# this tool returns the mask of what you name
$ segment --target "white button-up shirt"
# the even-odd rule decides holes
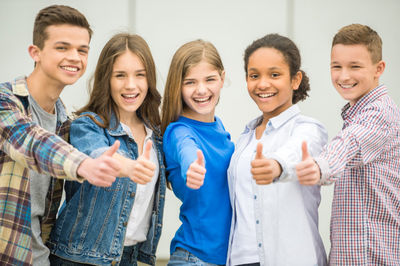
[[[234,231],[244,227],[243,221],[252,221],[254,225],[246,227],[256,231],[247,233],[256,237],[255,241],[242,239],[243,253],[249,248],[244,245],[250,245],[257,250],[258,260],[261,265],[326,265],[326,256],[322,240],[318,230],[318,208],[320,201],[320,186],[302,186],[298,182],[295,170],[296,164],[300,162],[302,157],[301,146],[302,141],[307,141],[309,153],[313,156],[318,155],[327,141],[327,133],[324,127],[314,119],[301,115],[297,105],[293,105],[279,115],[270,119],[260,140],[263,144],[263,156],[278,161],[282,168],[282,173],[277,181],[269,185],[257,185],[253,180],[250,172],[244,173],[240,167],[244,152],[251,152],[252,159],[256,151],[256,145],[252,145],[253,149],[249,150],[248,145],[254,137],[255,128],[261,123],[262,117],[257,118],[249,123],[239,139],[228,170],[228,180],[233,213],[228,254],[227,265],[232,265],[231,257],[234,253],[234,261],[246,263],[237,256],[241,252],[233,249],[241,248],[237,239],[233,239],[235,235],[241,237]],[[247,187],[242,185],[245,182],[251,182],[251,190],[241,189]],[[248,200],[245,204],[238,204],[238,200]],[[252,210],[248,209],[239,206],[253,206]],[[239,217],[244,215],[254,217]],[[257,261],[248,261],[247,263],[252,263]],[[246,168],[248,172],[251,168]],[[243,254],[244,258],[248,254]]]

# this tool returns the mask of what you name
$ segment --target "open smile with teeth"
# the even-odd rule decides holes
[[[261,93],[257,95],[259,96],[257,97],[264,98],[268,98],[276,95],[276,93]]]
[[[79,69],[78,67],[68,66],[61,66],[62,69],[72,72],[76,72],[80,70]]]
[[[349,89],[354,87],[358,84],[356,83],[352,84],[339,84],[340,87],[344,89]]]
[[[137,98],[139,94],[137,93],[135,94],[122,94],[121,96],[124,98],[129,99],[133,99]]]
[[[211,100],[212,96],[207,96],[209,97],[194,98],[192,99],[196,102],[199,103],[203,103]]]

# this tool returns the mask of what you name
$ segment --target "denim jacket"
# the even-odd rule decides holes
[[[88,183],[67,182],[65,187],[67,204],[60,214],[52,231],[48,245],[52,253],[62,258],[81,263],[101,265],[117,265],[121,259],[128,221],[135,199],[136,183],[125,177],[116,179],[112,186],[106,188],[96,187]],[[79,117],[71,125],[72,144],[81,151],[93,157],[98,157],[105,148],[111,146],[116,140],[120,140],[120,147],[118,152],[133,159],[138,157],[137,145],[134,140],[129,137],[120,124],[116,125],[115,115],[112,115],[110,123],[110,127],[106,129],[100,127],[88,116]],[[166,181],[165,176],[164,155],[162,149],[162,139],[153,132],[152,141],[158,157],[160,171],[155,190],[155,195],[149,230],[146,241],[139,243],[139,251],[138,260],[151,265],[155,265],[155,254],[158,242],[161,234],[163,210],[165,199]],[[94,113],[85,113],[91,115],[101,122],[101,119]]]

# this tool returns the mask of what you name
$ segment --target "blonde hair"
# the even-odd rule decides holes
[[[224,68],[219,54],[214,45],[201,39],[189,42],[181,46],[174,55],[171,62],[165,87],[162,105],[162,110],[161,131],[164,133],[168,125],[172,122],[176,121],[183,111],[184,106],[184,102],[182,99],[182,83],[190,68],[198,64],[203,60],[215,67],[219,74],[222,75]]]

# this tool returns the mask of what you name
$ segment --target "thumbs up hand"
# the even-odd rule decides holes
[[[112,185],[118,175],[121,168],[121,165],[119,161],[113,158],[114,155],[118,149],[120,144],[118,140],[114,144],[99,157],[95,159],[89,158],[85,159],[79,166],[76,173],[84,178],[90,183],[96,186],[107,187]]]
[[[263,148],[263,145],[260,141],[257,146],[255,158],[251,162],[251,173],[253,176],[253,178],[258,185],[266,185],[272,183],[274,179],[280,176],[282,171],[280,164],[276,160],[268,159],[263,156],[262,152]]]
[[[156,166],[150,159],[150,155],[152,147],[152,141],[150,140],[146,142],[142,155],[141,155],[135,160],[131,160],[131,166],[129,172],[128,170],[128,175],[130,179],[136,183],[141,184],[145,184],[151,181],[151,180],[154,175],[154,171],[155,173]]]
[[[302,160],[296,167],[296,173],[300,184],[305,185],[314,185],[318,183],[320,179],[321,175],[319,166],[317,164],[314,160],[309,154],[306,141],[303,141],[302,146]]]
[[[186,174],[187,176],[187,186],[190,188],[194,189],[198,189],[203,185],[206,172],[204,157],[204,156],[201,150],[197,150],[197,158],[189,167]]]

